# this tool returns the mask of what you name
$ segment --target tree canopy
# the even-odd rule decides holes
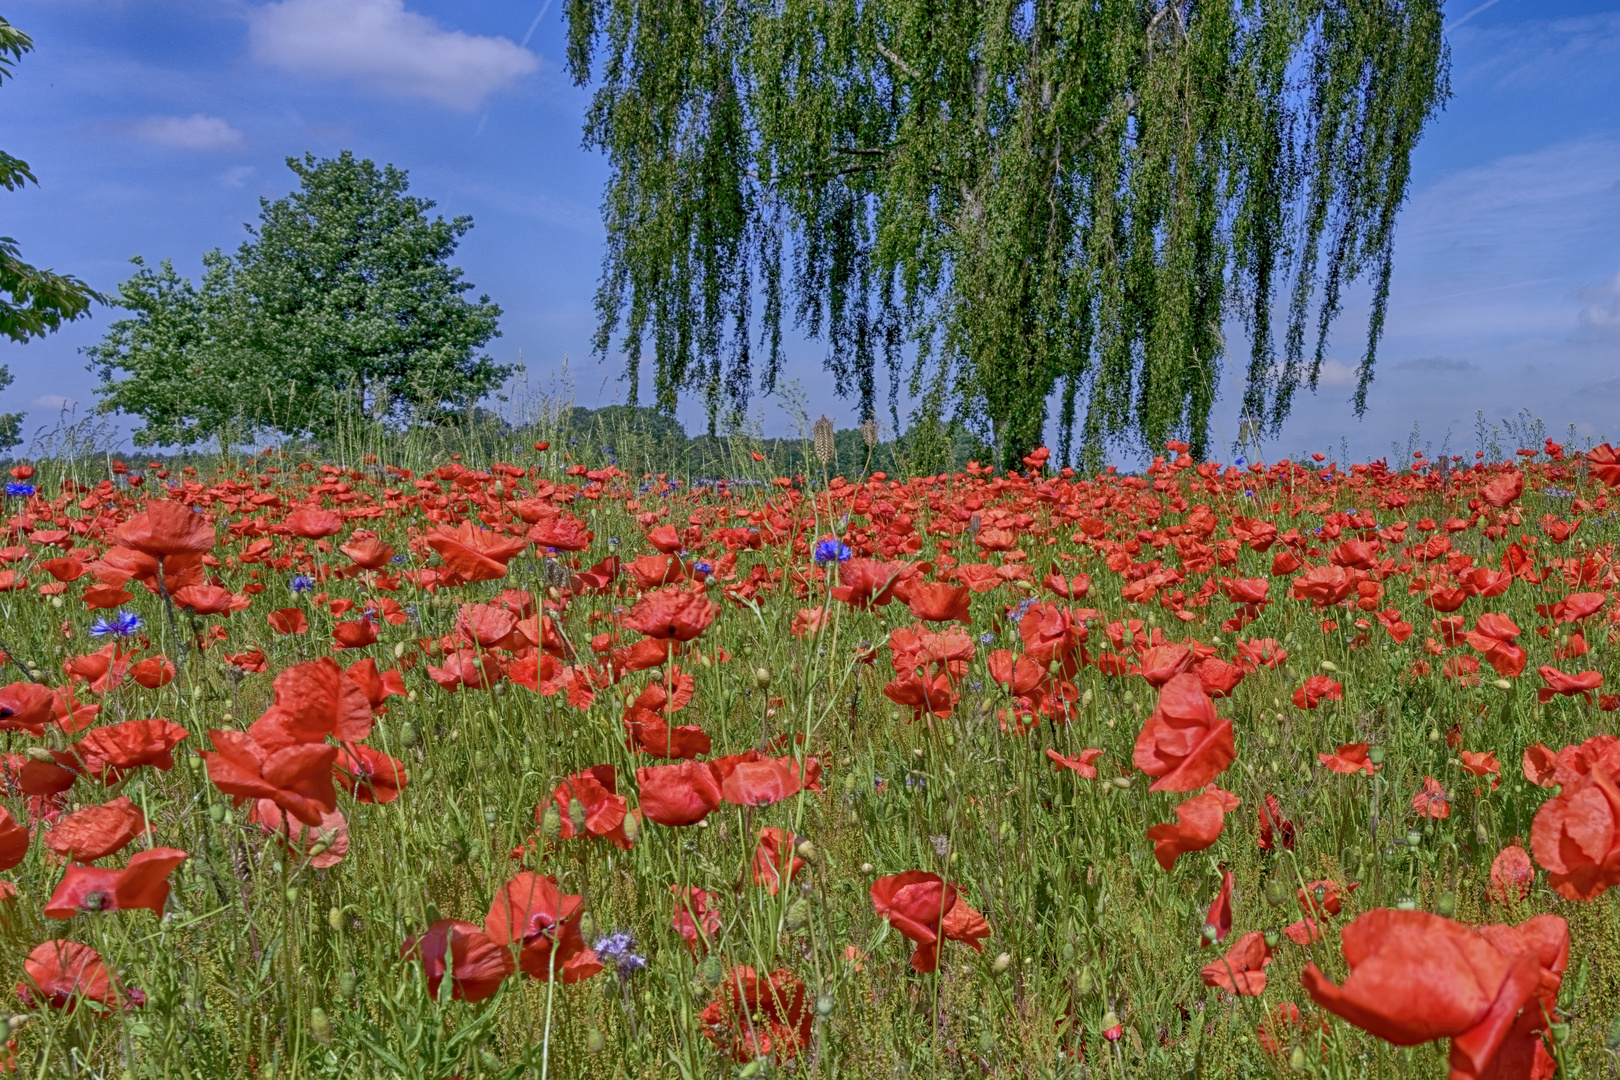
[[[463,410],[497,388],[513,370],[475,352],[498,334],[499,307],[484,296],[473,302],[463,295],[472,288],[448,262],[473,219],[428,217],[435,203],[408,195],[407,173],[390,165],[381,168],[346,151],[336,159],[288,158],[301,187],[282,200],[261,200],[260,222],[233,257],[217,250],[204,255],[204,275],[194,284],[165,260],[155,270],[136,257],[137,273],[120,285],[117,303],[134,314],[113,323],[104,340],[85,351],[100,378],[100,409],[140,416],[139,445],[186,445],[210,439],[244,439],[261,430],[328,439],[346,422],[435,422]]]
[[[1152,446],[1179,435],[1203,453],[1225,353],[1222,320],[1240,316],[1249,336],[1245,414],[1275,431],[1301,386],[1315,387],[1346,285],[1365,274],[1374,293],[1353,407],[1364,410],[1388,297],[1395,216],[1407,193],[1410,151],[1449,90],[1440,0],[1233,0],[1227,4],[1130,0],[773,0],[568,0],[569,66],[579,83],[598,82],[585,139],[606,153],[611,171],[603,204],[608,240],[598,298],[598,352],[623,347],[633,402],[644,354],[651,347],[657,405],[669,411],[682,393],[702,393],[711,417],[772,389],[781,370],[784,319],[827,341],[829,372],[866,418],[878,411],[881,373],[896,428],[902,389],[920,401],[919,423],[948,412],[991,438],[1006,464],[1042,440],[1049,398],[1060,391],[1061,456],[1123,440]]]

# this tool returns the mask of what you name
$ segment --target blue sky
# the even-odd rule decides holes
[[[414,191],[476,221],[457,256],[467,278],[506,309],[493,356],[526,362],[531,392],[548,388],[566,356],[580,405],[624,400],[617,366],[589,356],[603,232],[597,209],[606,166],[579,143],[587,95],[562,72],[562,3],[542,0],[11,0],[5,17],[34,36],[37,47],[1,91],[0,147],[31,162],[42,186],[0,197],[0,232],[16,237],[29,260],[80,275],[107,292],[128,275],[130,255],[169,259],[194,274],[206,249],[237,245],[262,196],[280,197],[294,185],[285,156],[346,150],[409,170]],[[1272,453],[1336,447],[1346,438],[1355,457],[1385,455],[1418,424],[1435,451],[1449,426],[1453,450],[1473,449],[1475,410],[1500,419],[1528,408],[1558,434],[1570,423],[1584,436],[1620,438],[1620,108],[1620,6],[1571,0],[1465,0],[1447,6],[1454,96],[1415,153],[1412,195],[1398,227],[1392,303],[1367,417],[1357,421],[1348,405],[1364,327],[1366,291],[1352,292],[1319,393],[1301,399]],[[97,340],[115,313],[104,308],[49,339],[0,349],[18,381],[0,400],[0,411],[29,410],[25,434],[54,422],[61,403],[92,404],[94,381],[77,350]],[[852,424],[852,408],[830,394],[819,342],[791,340],[789,373],[803,388],[811,410]],[[1223,440],[1234,436],[1241,363],[1230,366],[1215,427]],[[790,427],[784,410],[767,400],[758,413],[772,434]],[[1241,361],[1247,350],[1235,326],[1230,340]],[[682,417],[693,431],[702,423],[695,409]]]

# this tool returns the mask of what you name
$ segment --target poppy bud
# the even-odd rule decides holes
[[[1113,786],[1120,789],[1127,789],[1131,786],[1132,778],[1127,776],[1114,777],[1112,781]]]
[[[1268,948],[1276,948],[1280,939],[1279,933],[1274,929],[1268,929],[1263,932],[1263,938]]]
[[[298,886],[289,886],[285,892],[285,896],[288,903],[294,903],[299,899],[300,891]]]
[[[738,1073],[740,1080],[753,1080],[753,1078],[761,1075],[763,1071],[762,1059],[754,1059],[746,1064]]]
[[[332,1036],[332,1026],[327,1014],[321,1007],[317,1006],[310,1009],[309,1020],[309,1030],[311,1035],[318,1043],[325,1044],[330,1043]]]
[[[224,821],[227,813],[225,806],[221,803],[211,803],[208,808],[208,816],[211,821],[217,824]]]
[[[1368,748],[1367,759],[1376,766],[1383,764],[1386,758],[1386,749],[1380,745],[1375,745]]]
[[[978,1040],[978,1049],[982,1055],[988,1055],[993,1052],[995,1045],[995,1037],[993,1032],[987,1028],[980,1033]]]
[[[1307,1069],[1307,1057],[1305,1052],[1302,1047],[1297,1046],[1291,1049],[1289,1060],[1289,1066],[1291,1070],[1296,1073],[1304,1073]]]
[[[1331,672],[1338,672],[1338,667],[1334,662],[1329,660],[1325,660],[1320,663],[1319,667],[1324,671]]]
[[[1491,685],[1504,692],[1511,691],[1513,687],[1512,682],[1504,678],[1500,678],[1493,681]]]
[[[1288,902],[1291,894],[1287,884],[1280,878],[1273,878],[1267,881],[1265,888],[1265,897],[1268,903],[1273,906],[1280,906]]]
[[[417,730],[413,724],[406,722],[401,726],[400,733],[400,739],[401,745],[407,748],[413,748],[419,743],[419,735]]]
[[[706,956],[701,967],[701,973],[704,983],[711,987],[718,986],[724,977],[724,970],[722,962],[718,956],[712,953]]]
[[[1406,834],[1406,842],[1408,847],[1417,847],[1421,845],[1423,837],[1422,831],[1415,829],[1409,829]]]
[[[570,821],[576,833],[583,832],[586,825],[587,815],[583,803],[577,798],[571,798],[569,802],[568,811]]]
[[[808,926],[810,919],[810,907],[808,901],[801,896],[789,906],[784,917],[784,924],[788,930],[796,932],[801,930]]]
[[[352,972],[346,971],[340,975],[338,983],[338,989],[341,996],[347,998],[353,995],[356,987],[356,979]]]
[[[1435,910],[1438,915],[1449,919],[1455,914],[1457,906],[1457,897],[1454,892],[1448,891],[1438,897]]]
[[[1482,845],[1488,845],[1490,839],[1489,832],[1483,822],[1478,822],[1475,827],[1475,833],[1476,841]]]
[[[8,1031],[13,1034],[17,1033],[31,1021],[32,1017],[28,1014],[14,1014],[8,1018],[7,1023]],[[1617,1025],[1620,1025],[1620,1020],[1617,1020]]]
[[[1010,954],[1006,952],[1001,952],[995,959],[993,963],[993,970],[998,973],[1005,972],[1011,964],[1011,958]],[[1086,973],[1082,972],[1082,979],[1086,978]]]
[[[1620,1015],[1617,1015],[1610,1025],[1606,1035],[1605,1042],[1606,1047],[1612,1051],[1620,1050]]]
[[[1118,1041],[1123,1035],[1123,1024],[1111,1008],[1103,1015],[1102,1024],[1104,1028],[1103,1035],[1109,1042]]]
[[[1440,740],[1440,734],[1437,728],[1431,727],[1428,732],[1427,739],[1431,744],[1436,743]]]
[[[863,863],[860,868],[861,872],[868,875],[872,874],[875,869],[873,865],[869,863]]]
[[[52,608],[60,609],[65,606],[64,602],[60,596],[52,596],[50,600]]]
[[[393,649],[393,653],[396,659],[402,658],[406,650],[405,642],[401,641],[396,643]]]
[[[335,906],[329,909],[327,921],[331,928],[335,932],[341,932],[343,925],[343,916],[341,910]]]
[[[1081,708],[1087,708],[1092,704],[1093,698],[1093,689],[1087,688],[1083,693],[1080,700],[1080,704]]]
[[[25,752],[27,757],[36,762],[51,764],[55,764],[55,759],[50,752],[42,747],[34,746],[29,746]]]
[[[816,856],[816,850],[812,841],[805,839],[799,842],[795,849],[795,854],[809,862],[813,862]]]
[[[548,804],[542,815],[541,828],[543,834],[549,838],[555,838],[560,835],[561,821],[561,815],[554,804]]]
[[[621,830],[627,842],[631,844],[635,843],[639,837],[641,825],[641,818],[635,815],[627,815],[622,823]]]
[[[816,1006],[816,1010],[819,1016],[823,1018],[829,1017],[833,1013],[835,1006],[835,999],[829,994],[823,994],[817,997]]]
[[[756,669],[754,673],[754,678],[756,686],[760,689],[766,689],[771,685],[772,679],[772,673],[769,668],[761,666]]]
[[[606,1047],[606,1041],[602,1032],[594,1026],[587,1033],[586,1047],[589,1053],[596,1054],[602,1052]]]
[[[1089,966],[1081,969],[1076,988],[1076,992],[1083,997],[1095,991],[1096,986],[1095,978]]]
[[[1555,1044],[1561,1045],[1568,1041],[1571,1030],[1569,1023],[1565,1022],[1556,1022],[1550,1025],[1549,1031]]]

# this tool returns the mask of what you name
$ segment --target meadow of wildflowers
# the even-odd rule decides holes
[[[502,461],[408,469],[373,456],[343,465],[269,455],[213,466],[19,464],[6,486],[1,544],[0,963],[10,1011],[0,1069],[35,1078],[1122,1077],[1613,1077],[1620,1038],[1620,787],[1616,452],[1547,443],[1504,461],[1197,463],[1175,442],[1140,475],[1076,475],[1037,451],[1020,470],[898,478],[757,475],[699,486],[571,462],[542,443]]]

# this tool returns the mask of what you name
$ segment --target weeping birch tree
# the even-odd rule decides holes
[[[577,82],[596,85],[585,141],[605,153],[611,169],[603,204],[608,240],[597,297],[599,353],[623,352],[632,400],[649,353],[657,407],[671,411],[683,395],[702,394],[711,421],[774,387],[783,367],[783,321],[826,343],[828,372],[865,420],[885,409],[898,429],[907,399],[918,422],[949,415],[987,439],[1004,465],[1041,443],[1055,401],[1061,458],[1183,437],[1202,455],[1227,347],[1222,325],[1236,317],[1249,338],[1243,413],[1274,432],[1302,386],[1314,389],[1348,284],[1363,278],[1373,295],[1352,407],[1364,411],[1387,307],[1395,218],[1408,190],[1411,149],[1449,92],[1440,0],[1237,0],[1223,3],[1098,0],[568,0],[569,66]]]

